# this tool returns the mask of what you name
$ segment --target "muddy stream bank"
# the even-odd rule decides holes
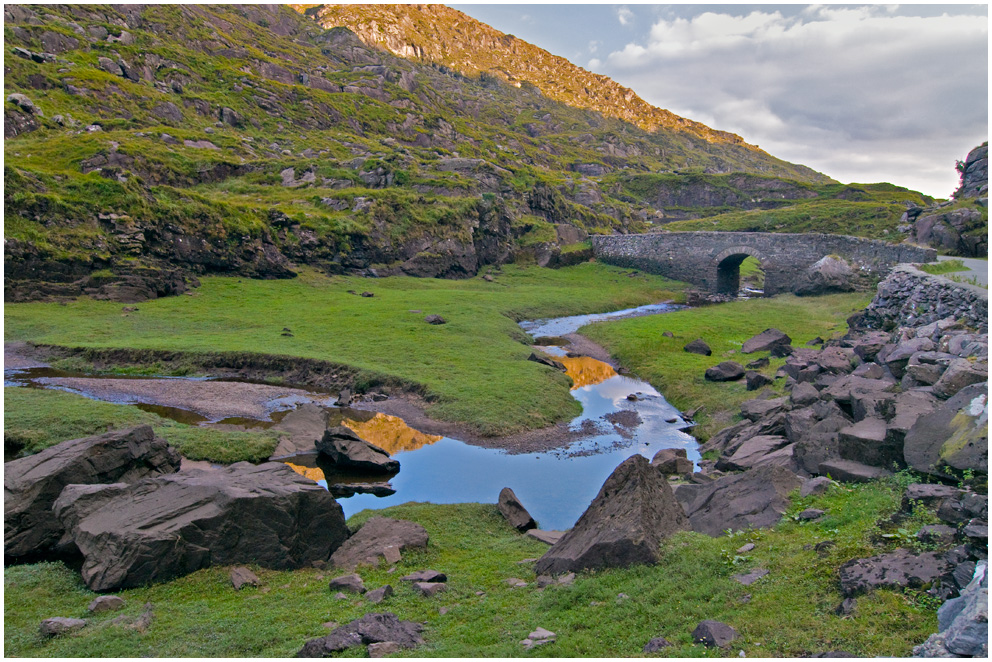
[[[288,463],[298,472],[332,489],[348,516],[365,508],[380,508],[409,501],[441,503],[495,502],[501,488],[511,487],[544,529],[568,529],[585,509],[611,471],[628,456],[638,453],[650,458],[661,448],[685,448],[691,460],[699,460],[696,440],[683,431],[690,424],[648,383],[617,373],[604,350],[575,332],[582,326],[599,320],[668,312],[677,306],[658,304],[612,313],[522,322],[521,327],[534,337],[557,344],[533,346],[562,363],[573,381],[572,395],[582,404],[583,413],[568,423],[505,438],[479,438],[458,425],[436,421],[424,414],[424,402],[413,392],[387,398],[366,396],[342,407],[335,406],[339,393],[266,384],[250,380],[177,377],[123,377],[61,372],[32,357],[26,346],[5,345],[5,386],[65,390],[98,400],[134,406],[182,423],[234,430],[267,428],[281,439],[271,459]],[[313,452],[313,443],[328,425],[346,425],[364,439],[389,451],[401,464],[401,472],[387,478],[341,473]],[[192,468],[209,469],[208,462],[187,463]]]

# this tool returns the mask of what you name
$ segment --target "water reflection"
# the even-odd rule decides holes
[[[566,368],[566,373],[573,381],[572,390],[587,386],[595,385],[613,377],[617,376],[617,372],[607,363],[586,356],[566,357],[557,358]]]
[[[351,429],[362,439],[392,454],[416,450],[426,445],[433,444],[441,439],[441,435],[431,435],[423,433],[409,426],[400,418],[377,412],[373,417],[365,421],[343,418],[341,424]]]

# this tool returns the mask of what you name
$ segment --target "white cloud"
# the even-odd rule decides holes
[[[926,17],[900,15],[887,6],[860,7],[820,5],[787,16],[776,9],[739,14],[710,10],[691,17],[657,20],[645,41],[630,43],[589,65],[631,87],[649,102],[723,130],[733,131],[778,157],[808,165],[842,181],[889,181],[946,198],[957,184],[954,162],[988,137],[988,20],[982,11]]]
[[[621,7],[617,9],[617,16],[619,21],[621,25],[626,26],[632,22],[634,18],[634,14],[629,8],[625,7]]]
[[[591,40],[588,45],[588,53],[592,54],[596,53],[598,49],[602,42],[597,40]]]

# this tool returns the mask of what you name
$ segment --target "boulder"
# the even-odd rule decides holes
[[[83,557],[82,578],[91,590],[102,591],[133,587],[174,578],[211,565],[230,565],[248,562],[271,569],[296,569],[326,559],[349,535],[341,508],[325,489],[280,463],[253,464],[242,462],[212,471],[183,472],[145,479],[123,490],[108,490],[106,499],[60,499],[54,511],[63,523],[72,522],[68,532]]]
[[[380,603],[393,595],[394,591],[391,585],[388,584],[368,592],[365,595],[366,600],[374,604]]]
[[[724,623],[713,620],[704,620],[697,625],[692,634],[693,639],[693,643],[697,643],[702,644],[708,647],[717,647],[722,648],[727,646],[739,636],[738,632],[732,627]]]
[[[839,453],[841,458],[879,467],[891,468],[895,465],[900,467],[903,463],[903,451],[901,438],[893,438],[889,436],[887,426],[884,420],[872,418],[868,418],[838,431]]]
[[[717,365],[709,368],[705,371],[704,376],[706,380],[719,382],[740,380],[746,373],[742,365],[733,361],[724,361]]]
[[[762,399],[758,398],[742,402],[740,409],[743,417],[747,419],[755,422],[772,414],[784,411],[787,404],[786,398]]]
[[[742,353],[747,354],[762,351],[771,351],[775,346],[787,345],[791,345],[791,338],[783,332],[774,328],[769,328],[745,341],[740,349]]]
[[[88,621],[82,619],[59,617],[53,617],[42,621],[39,628],[40,634],[44,637],[54,637],[72,633],[86,626]]]
[[[816,387],[809,383],[799,383],[791,391],[790,398],[794,407],[804,407],[813,404],[819,400],[819,392]]]
[[[317,451],[326,456],[336,465],[343,468],[380,473],[394,473],[399,471],[400,463],[396,460],[391,458],[388,452],[362,439],[352,430],[344,426],[336,426],[326,429],[322,437],[316,444]]]
[[[412,585],[413,589],[425,597],[432,597],[447,590],[447,584],[444,582],[414,582]]]
[[[150,426],[140,427],[62,442],[33,455],[4,463],[5,557],[13,558],[46,552],[62,538],[64,528],[52,511],[53,504],[65,487],[71,484],[89,485],[93,484],[132,483],[145,477],[168,474],[179,471],[180,455],[162,439],[156,438]]]
[[[236,590],[240,590],[245,586],[257,587],[261,585],[261,581],[256,574],[246,567],[239,566],[231,569],[230,574],[232,585]]]
[[[537,528],[537,524],[520,502],[511,488],[504,486],[499,495],[498,504],[498,508],[510,525],[522,532],[532,529]]]
[[[758,466],[771,463],[776,463],[789,468],[792,460],[792,449],[784,456],[780,454],[773,457],[774,453],[790,445],[788,439],[782,436],[774,435],[758,435],[747,440],[735,449],[731,455],[721,457],[715,465],[718,470],[729,471],[746,470]]]
[[[688,529],[688,522],[663,475],[651,467],[647,459],[640,455],[634,455],[619,465],[605,482],[597,496],[572,528],[537,561],[535,569],[536,574],[557,574],[593,568],[621,567],[643,563],[654,563],[658,560],[660,541],[678,531]]]
[[[344,592],[362,594],[366,592],[364,582],[358,574],[352,573],[330,579],[328,589],[333,592]]]
[[[988,375],[987,364],[981,363],[973,363],[965,359],[956,359],[951,361],[938,380],[933,385],[933,394],[941,398],[950,398],[969,385],[988,381]]]
[[[421,635],[423,627],[420,623],[409,621],[400,621],[394,613],[371,613],[333,630],[324,637],[308,640],[295,657],[327,657],[355,646],[389,642],[393,642],[404,648],[413,648],[424,642]]]
[[[872,557],[852,560],[842,565],[838,571],[841,590],[846,597],[854,597],[881,588],[921,588],[927,586],[950,569],[950,565],[941,554],[934,552],[915,554],[905,549],[898,549],[893,552]]]
[[[532,352],[527,359],[553,368],[562,372],[566,372],[567,370],[566,366],[561,362]]]
[[[856,289],[856,273],[849,263],[839,256],[827,255],[806,269],[798,285],[793,289],[794,293],[800,296],[816,296],[836,292],[847,292]]]
[[[431,315],[427,315],[424,319],[428,324],[433,325],[442,325],[447,323],[446,319],[439,315],[433,314]]]
[[[880,467],[868,465],[851,460],[837,459],[832,459],[820,463],[818,471],[821,475],[826,475],[837,481],[844,482],[868,482],[892,475],[891,471]]]
[[[906,434],[904,446],[904,457],[907,464],[918,471],[939,476],[950,476],[949,469],[961,471],[969,469],[987,476],[988,458],[988,404],[987,383],[968,385],[933,412],[919,417]]]
[[[336,550],[330,558],[330,563],[335,567],[351,570],[360,564],[378,565],[380,557],[385,557],[386,549],[391,547],[401,551],[411,548],[426,548],[429,538],[426,530],[420,525],[413,522],[382,517],[372,517],[356,533]]]
[[[683,349],[687,352],[707,356],[711,356],[712,351],[708,344],[700,338],[698,338],[685,345]]]
[[[792,472],[782,466],[761,466],[741,474],[729,475],[699,487],[692,496],[691,503],[682,502],[689,520],[692,530],[712,536],[719,536],[728,530],[740,531],[749,528],[760,528],[774,525],[779,521],[789,505],[789,494],[801,485],[800,479]]]
[[[835,403],[819,403],[811,407],[791,412],[786,415],[785,436],[795,443],[795,456],[801,468],[810,473],[821,473],[820,466],[823,462],[840,459],[838,432],[851,424],[850,419],[842,413]]]
[[[673,449],[669,448],[659,450],[652,459],[651,464],[656,470],[665,475],[684,475],[693,473],[693,462],[687,458],[687,454],[685,449]]]
[[[752,370],[745,373],[746,387],[746,391],[754,391],[770,385],[774,383],[774,380],[758,372]]]
[[[983,560],[977,564],[970,582],[961,592],[959,597],[946,601],[938,611],[938,633],[933,635],[923,644],[913,649],[913,657],[949,657],[954,656],[967,657],[988,658],[988,576],[987,562]]]

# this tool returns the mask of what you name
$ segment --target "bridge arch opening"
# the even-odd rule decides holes
[[[761,253],[749,247],[740,246],[730,248],[720,253],[715,259],[717,276],[717,293],[734,296],[742,294],[754,296],[762,296],[764,289],[764,271],[767,261]]]

